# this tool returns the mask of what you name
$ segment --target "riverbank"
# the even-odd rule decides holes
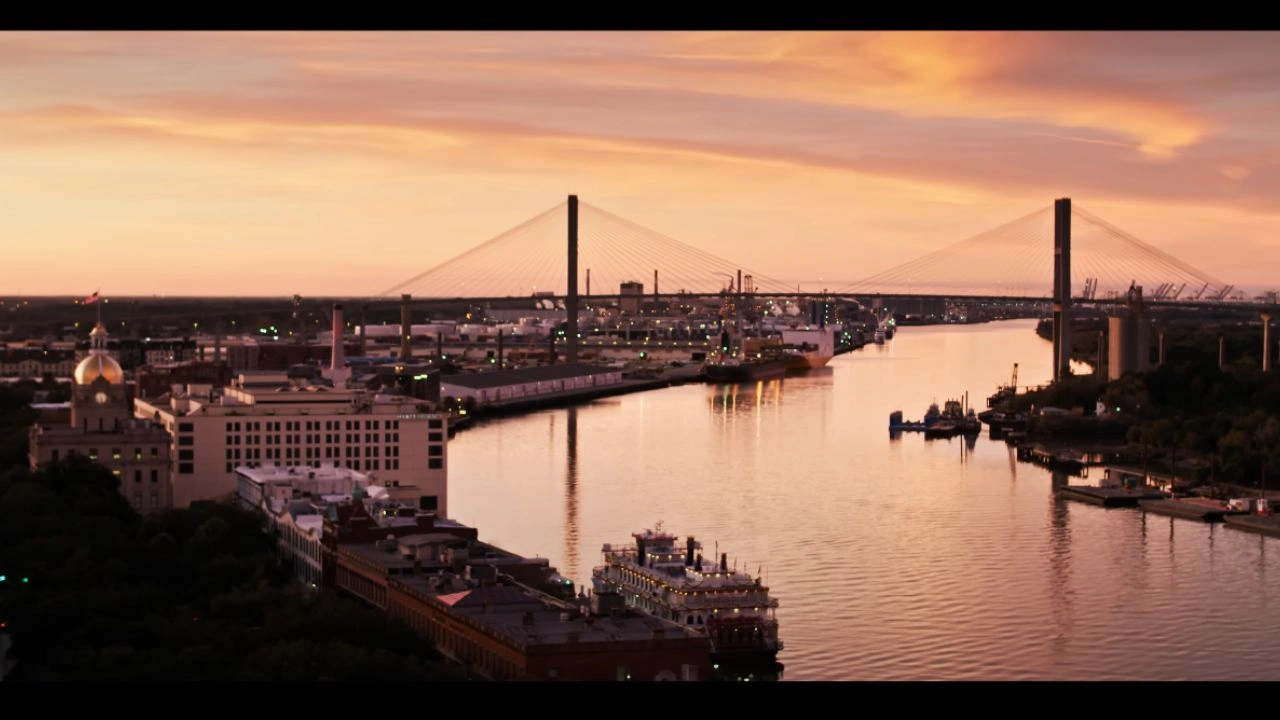
[[[468,416],[472,421],[458,430],[463,430],[481,420],[515,415],[588,402],[601,398],[671,387],[702,381],[700,367],[694,364],[679,368],[666,368],[659,377],[638,379],[624,379],[617,383],[608,386],[577,389],[543,394],[533,397],[519,398],[494,402],[479,406],[470,411]]]

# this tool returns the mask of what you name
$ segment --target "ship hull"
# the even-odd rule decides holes
[[[782,679],[784,665],[776,660],[776,651],[759,651],[712,652],[711,659],[713,666],[714,679],[726,681],[740,681],[745,679],[753,681],[777,681]]]
[[[703,374],[708,381],[718,383],[739,383],[780,378],[784,376],[788,367],[789,359],[778,359],[732,365],[723,365],[709,364],[703,368]]]
[[[803,371],[824,368],[834,355],[820,354],[802,354],[800,355],[794,355],[788,360],[787,369],[793,371]]]

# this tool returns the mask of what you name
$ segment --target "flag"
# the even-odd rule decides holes
[[[92,295],[84,299],[83,304],[92,304],[97,302],[99,298],[99,292],[95,291]]]

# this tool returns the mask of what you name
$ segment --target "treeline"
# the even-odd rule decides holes
[[[1183,471],[1194,469],[1201,481],[1256,486],[1270,478],[1270,486],[1280,489],[1280,372],[1261,373],[1261,334],[1259,326],[1179,324],[1166,327],[1166,363],[1148,372],[1128,375],[1108,384],[1092,376],[1071,377],[1043,391],[1017,398],[1019,410],[1030,406],[1081,407],[1091,415],[1101,399],[1108,414],[1127,425],[1126,441],[1168,464],[1176,462]],[[1218,367],[1218,335],[1226,336],[1226,369]]]
[[[273,554],[273,541],[262,532],[259,516],[230,505],[208,503],[144,518],[137,515],[120,494],[117,480],[105,467],[74,457],[32,473],[18,467],[0,477],[0,620],[13,638],[13,680],[407,680],[461,679],[460,672],[447,664],[431,644],[382,612],[329,592],[304,590]]]

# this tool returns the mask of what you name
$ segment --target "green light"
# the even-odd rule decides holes
[[[29,578],[25,577],[22,578],[22,583],[24,583],[25,584],[29,582]]]
[[[4,582],[7,581],[7,576],[5,575],[0,575],[0,582]]]

